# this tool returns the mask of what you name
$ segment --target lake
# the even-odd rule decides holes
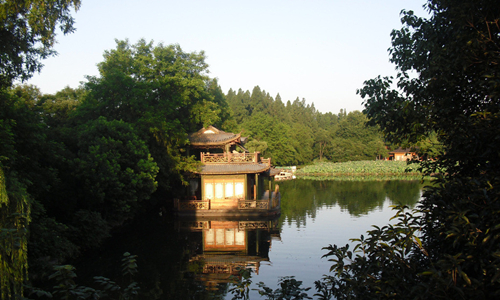
[[[97,275],[109,277],[123,286],[129,282],[120,276],[120,259],[125,251],[139,256],[137,260],[139,272],[136,278],[141,287],[142,298],[153,299],[231,299],[232,295],[228,291],[240,268],[252,268],[252,288],[256,288],[255,283],[262,281],[272,289],[276,289],[279,277],[292,276],[303,282],[303,287],[314,287],[314,282],[329,272],[331,262],[321,256],[327,253],[322,248],[331,244],[343,245],[371,229],[371,225],[384,226],[394,214],[389,206],[399,203],[414,207],[421,197],[422,184],[418,181],[322,181],[298,179],[279,183],[282,196],[282,211],[278,219],[173,219],[166,215],[143,218],[123,228],[98,251],[91,252],[83,259],[75,263],[81,284],[92,285],[89,278]],[[258,291],[250,291],[251,299],[260,299]],[[316,292],[312,288],[308,293],[311,297]]]

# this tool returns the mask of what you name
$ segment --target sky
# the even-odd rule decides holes
[[[128,39],[132,45],[142,38],[155,44],[179,44],[184,52],[205,52],[211,78],[217,78],[222,89],[226,93],[231,88],[252,91],[256,85],[274,97],[279,93],[283,102],[303,99],[322,113],[337,113],[342,109],[349,111],[363,110],[361,97],[355,91],[362,87],[364,81],[379,76],[396,76],[395,67],[389,61],[387,49],[391,46],[390,31],[401,28],[400,13],[402,9],[413,10],[418,16],[427,16],[423,8],[424,0],[300,0],[269,0],[265,1],[215,0],[83,0],[80,9],[73,15],[76,22],[76,32],[68,35],[58,35],[55,49],[59,55],[45,60],[43,70],[26,83],[39,86],[42,93],[53,94],[67,86],[75,88],[85,81],[86,75],[99,75],[97,64],[103,60],[103,51],[115,49],[115,39],[121,40]]]

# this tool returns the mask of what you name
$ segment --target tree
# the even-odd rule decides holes
[[[250,98],[250,91],[245,92],[244,93],[242,89],[238,89],[238,94],[231,90],[228,92],[227,99],[229,105],[234,114],[234,118],[237,124],[241,123],[250,116],[252,110],[249,106]]]
[[[320,128],[315,137],[316,138],[315,142],[317,146],[318,150],[319,160],[322,161],[324,153],[325,153],[325,147],[331,142],[331,138],[326,129]]]
[[[118,120],[108,121],[103,116],[94,121],[90,121],[78,129],[78,145],[79,151],[74,163],[74,173],[80,184],[80,202],[77,207],[100,213],[107,220],[112,224],[119,223],[134,216],[138,209],[139,203],[149,199],[150,195],[155,191],[157,184],[155,180],[158,169],[157,165],[153,160],[144,141],[140,140],[137,133],[130,124]]]
[[[28,239],[27,228],[30,221],[29,212],[29,205],[28,198],[25,192],[21,190],[11,191],[10,195],[7,195],[5,175],[0,164],[0,294],[3,299],[10,299],[15,297],[15,295],[23,295],[24,283],[27,277],[28,264],[27,255],[27,241]]]
[[[6,197],[0,208],[0,214],[2,231],[0,237],[0,242],[4,251],[1,255],[1,264],[11,269],[13,275],[18,276],[21,269],[17,270],[11,265],[21,263],[27,256],[27,249],[29,249],[30,259],[38,254],[43,254],[37,257],[49,257],[49,251],[45,251],[47,244],[52,249],[51,254],[57,253],[54,257],[63,257],[70,252],[74,253],[75,247],[70,243],[64,233],[64,227],[46,215],[44,207],[40,202],[41,197],[54,191],[52,186],[57,186],[60,181],[56,170],[51,164],[58,149],[58,145],[48,139],[37,102],[40,97],[40,91],[32,86],[16,86],[18,87],[0,89],[0,136],[3,140],[0,144],[0,167],[4,173],[2,180],[6,188],[0,192],[2,198]],[[27,275],[27,271],[24,278],[17,277],[16,281],[12,281],[12,291],[18,295],[23,295],[22,289],[13,288],[17,284],[22,285]],[[29,264],[31,270],[35,264],[31,260]],[[10,280],[8,275],[4,280]]]
[[[25,0],[13,0],[0,2],[0,89],[10,85],[13,79],[19,79],[25,80],[31,77],[33,73],[40,71],[42,65],[41,60],[55,54],[55,52],[52,48],[55,42],[56,28],[58,24],[61,31],[65,34],[70,33],[74,31],[74,20],[71,14],[71,9],[78,10],[81,2],[80,0],[64,0],[60,1],[44,0],[27,1]]]
[[[71,113],[75,111],[77,106],[83,99],[85,92],[83,88],[74,89],[66,86],[64,89],[53,95],[48,94],[42,95],[38,105],[43,108],[43,118],[46,125],[52,128],[67,125]]]
[[[337,273],[336,286],[341,298],[381,298],[388,297],[416,299],[493,299],[500,295],[499,227],[500,221],[499,185],[500,181],[500,157],[499,152],[500,138],[500,7],[496,1],[452,0],[429,0],[425,6],[431,15],[428,19],[417,17],[410,11],[402,11],[403,28],[392,32],[391,62],[395,63],[398,71],[397,89],[392,88],[392,78],[382,77],[368,80],[358,92],[365,100],[365,112],[370,119],[369,123],[379,125],[388,141],[395,143],[407,142],[416,143],[436,135],[444,150],[435,161],[423,162],[422,167],[428,174],[437,173],[433,186],[426,190],[417,214],[411,215],[401,208],[396,215],[400,223],[370,231],[367,238],[358,239],[355,250],[363,249],[356,255],[345,247],[329,246],[330,254],[337,257],[332,267]],[[344,258],[352,258],[352,262],[344,265]],[[417,237],[417,230],[421,230],[421,238]]]
[[[266,149],[266,151],[262,153],[263,156],[272,158],[272,163],[278,165],[292,165],[298,163],[298,154],[293,140],[291,127],[289,125],[282,122],[277,122],[272,119],[272,117],[261,112],[259,112],[252,115],[242,126],[246,131],[250,138],[249,144],[252,148],[257,150],[262,149]]]
[[[43,125],[39,108],[36,101],[41,98],[41,93],[37,88],[30,85],[24,85],[11,88],[0,90],[0,137],[2,137],[2,143],[0,143],[0,163],[4,168],[7,178],[16,177],[15,181],[18,181],[29,194],[36,196],[48,189],[51,184],[55,181],[56,173],[48,164],[50,153],[54,151],[54,144],[47,139],[45,129]],[[7,191],[10,191],[8,184]]]
[[[365,115],[358,111],[353,111],[341,118],[335,127],[333,132],[334,138],[330,144],[331,146],[329,157],[333,160],[338,161],[372,160],[379,156],[386,156],[387,152],[384,146],[383,140],[377,127],[375,126],[366,125],[367,119]],[[343,114],[341,110],[341,115]]]
[[[230,116],[227,105],[223,105],[225,99],[217,82],[207,77],[208,69],[203,52],[186,53],[177,45],[155,44],[141,40],[133,46],[127,41],[116,41],[116,48],[105,52],[104,61],[98,64],[100,76],[90,77],[85,85],[86,95],[76,112],[76,118],[81,124],[104,116],[108,121],[123,120],[136,128],[140,139],[145,141],[153,158],[160,168],[158,179],[160,190],[173,192],[171,187],[182,183],[182,172],[194,167],[194,160],[181,152],[188,142],[187,134],[197,131],[200,127],[215,124],[223,124]]]

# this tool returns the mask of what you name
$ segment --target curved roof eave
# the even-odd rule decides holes
[[[213,164],[205,165],[201,166],[201,170],[194,173],[204,175],[218,175],[241,174],[253,174],[265,172],[269,170],[270,166],[266,164],[258,163],[258,164],[255,163],[251,164]]]

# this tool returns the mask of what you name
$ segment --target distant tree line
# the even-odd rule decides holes
[[[338,114],[318,112],[313,104],[306,104],[306,99],[283,102],[279,94],[274,99],[257,85],[251,92],[240,89],[236,92],[230,88],[227,94],[227,102],[233,113],[232,127],[233,131],[242,131],[244,136],[250,136],[247,146],[250,151],[259,151],[267,157],[271,157],[274,165],[300,165],[318,161],[327,160],[335,162],[361,160],[374,160],[378,157],[387,157],[387,150],[380,132],[377,126],[366,126],[367,119],[365,115],[359,111],[347,112],[342,108]]]

